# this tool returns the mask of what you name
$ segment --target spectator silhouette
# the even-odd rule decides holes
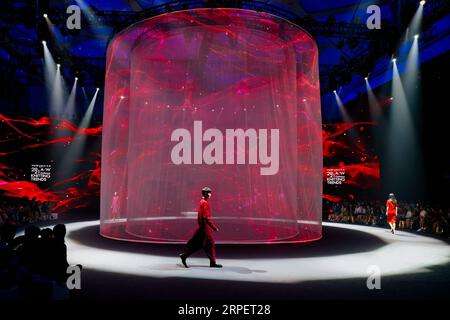
[[[11,287],[14,283],[15,278],[15,274],[13,266],[14,264],[14,253],[13,249],[14,247],[15,227],[11,225],[4,225],[0,231],[0,290]]]
[[[67,256],[67,247],[65,243],[66,228],[64,224],[58,224],[53,227],[53,235],[54,237],[53,242],[52,259],[52,263],[54,274],[54,278],[59,281],[65,282],[67,277],[67,269],[68,265]]]
[[[13,244],[16,232],[16,227],[12,225],[5,225],[1,228],[0,235],[0,248],[7,247],[11,247],[12,243]]]
[[[46,228],[41,231],[41,237],[39,241],[39,266],[38,270],[39,274],[49,278],[54,278],[53,272],[52,261],[54,242],[53,232],[51,228]]]
[[[25,234],[23,243],[19,250],[19,255],[22,265],[29,271],[33,273],[39,272],[39,264],[40,256],[39,258],[40,248],[40,241],[39,236],[40,232],[40,228],[36,226],[28,226],[25,230]]]

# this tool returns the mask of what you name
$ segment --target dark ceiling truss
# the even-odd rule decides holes
[[[321,75],[326,84],[324,89],[333,90],[352,81],[352,76],[356,74],[362,77],[366,77],[372,69],[378,59],[383,58],[389,58],[395,55],[401,43],[402,36],[405,32],[408,25],[395,28],[388,28],[388,31],[382,34],[374,34],[374,38],[367,47],[355,54],[350,59],[341,59],[340,63],[335,65],[321,66]],[[429,1],[425,7],[424,17],[422,23],[422,29],[426,30],[421,37],[422,50],[448,35],[449,30],[445,31],[438,35],[433,33],[431,26],[435,22],[447,16],[450,11],[450,2],[446,0],[437,0],[433,2]],[[378,76],[382,71],[372,74],[370,76]],[[428,3],[433,4],[428,8]],[[354,38],[347,39],[351,41],[355,39]],[[407,19],[408,23],[411,20]]]
[[[338,86],[350,81],[354,73],[364,74],[369,72],[378,58],[392,54],[396,48],[396,44],[401,37],[406,27],[401,25],[397,20],[383,21],[381,30],[369,30],[362,22],[336,22],[334,15],[338,13],[349,12],[370,2],[361,0],[358,7],[354,4],[308,14],[302,7],[300,1],[295,10],[270,1],[222,0],[195,0],[173,1],[143,9],[138,0],[127,0],[132,10],[128,11],[105,11],[91,7],[94,14],[88,17],[84,16],[85,22],[89,27],[77,32],[65,34],[69,38],[68,43],[61,44],[50,42],[49,47],[65,66],[70,68],[72,74],[84,65],[101,65],[102,58],[79,55],[75,56],[69,49],[75,39],[90,39],[103,36],[95,33],[95,28],[100,25],[112,27],[114,31],[106,35],[108,41],[119,31],[134,23],[163,13],[194,8],[217,7],[234,7],[272,13],[301,26],[315,37],[327,38],[331,44],[341,50],[341,62],[333,66],[321,66],[322,76],[328,81],[334,77]],[[26,33],[23,39],[5,39],[5,34],[20,20],[23,24],[24,15],[28,17],[34,17],[34,21],[27,21],[29,26],[35,24],[38,30],[46,27],[42,20],[41,13],[35,8],[29,9],[0,11],[0,37],[0,42],[8,41],[8,45],[2,47],[10,53],[12,58],[7,63],[15,63],[27,73],[29,68],[36,72],[32,62],[37,62],[42,56],[42,47],[39,32],[35,35],[36,39],[30,42],[30,34]],[[448,14],[450,1],[445,0],[427,1],[425,8],[424,28]],[[67,18],[66,12],[54,11],[50,7],[47,13],[55,25],[64,25]],[[98,83],[103,76],[102,67],[89,69],[91,79],[89,83]],[[393,13],[399,10],[399,1],[385,0],[377,3],[391,4]],[[26,54],[20,49],[27,46],[33,48],[34,55]],[[325,22],[316,21],[317,17],[329,17]],[[357,45],[361,42],[365,42],[365,47],[361,50]],[[343,47],[348,48],[349,54],[344,52]],[[410,0],[399,0],[404,4]],[[85,77],[90,77],[88,72]],[[331,84],[328,89],[335,85]],[[2,31],[2,27],[7,28]]]

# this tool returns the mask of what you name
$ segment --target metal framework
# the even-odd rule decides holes
[[[352,72],[360,68],[365,68],[364,59],[360,58],[362,54],[375,54],[379,57],[392,54],[394,44],[388,46],[389,42],[395,43],[395,39],[399,39],[403,31],[394,21],[389,25],[383,25],[382,30],[369,30],[364,23],[344,22],[334,22],[332,14],[346,12],[352,9],[355,5],[349,5],[324,11],[309,14],[302,9],[301,4],[297,6],[295,12],[290,8],[285,7],[272,1],[254,0],[183,0],[174,1],[140,10],[139,3],[129,3],[132,11],[104,11],[91,8],[92,14],[84,17],[90,27],[77,34],[76,39],[91,39],[97,25],[112,27],[114,31],[105,36],[110,40],[114,34],[134,23],[144,19],[168,12],[193,8],[222,7],[229,7],[242,8],[272,13],[301,26],[315,37],[323,37],[333,39],[339,39],[349,44],[364,41],[368,43],[366,52],[356,52],[350,57],[346,57],[346,61],[333,66],[324,66],[321,70],[323,76]],[[12,39],[8,38],[8,31],[20,21],[24,20],[24,11],[6,11],[0,12],[0,44],[12,56],[7,63],[26,70],[33,70],[33,64],[38,64],[41,57],[41,39],[33,39],[31,35],[16,28],[24,36]],[[425,28],[448,14],[450,3],[445,0],[428,1],[424,9],[424,17],[423,24]],[[70,67],[102,59],[83,56],[75,56],[69,51],[70,39],[68,43],[53,45],[52,50]],[[67,16],[64,12],[50,10],[47,13],[55,25],[65,24]],[[322,17],[326,14],[332,17],[326,22],[317,21],[314,17]],[[37,26],[41,18],[39,11],[35,10],[34,17]],[[32,81],[36,79],[32,72],[26,72]],[[394,2],[391,6],[397,6]],[[69,38],[75,39],[69,34]],[[28,46],[29,50],[23,50]],[[95,74],[90,76],[96,78]]]

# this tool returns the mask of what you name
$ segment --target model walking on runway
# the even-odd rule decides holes
[[[396,221],[398,210],[398,206],[397,201],[394,194],[390,192],[389,197],[389,198],[386,203],[386,211],[387,221],[391,229],[391,234],[395,234]]]
[[[115,221],[118,217],[119,219],[119,208],[120,204],[119,201],[119,197],[117,193],[118,192],[114,192],[114,196],[113,197],[111,206],[112,216],[112,220]]]
[[[211,198],[212,192],[210,188],[206,187],[202,189],[202,198],[199,205],[198,212],[198,227],[191,239],[189,240],[183,253],[179,255],[184,266],[188,268],[186,260],[190,255],[202,248],[204,249],[210,261],[210,267],[220,268],[223,266],[216,263],[215,248],[215,242],[213,236],[212,230],[219,231],[218,227],[214,223],[211,219],[211,215],[208,200]]]

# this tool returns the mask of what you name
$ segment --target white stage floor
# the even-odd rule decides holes
[[[67,227],[68,232],[67,240],[69,263],[74,264],[82,264],[85,268],[110,272],[162,278],[167,277],[214,279],[240,281],[288,283],[310,280],[364,278],[368,276],[367,269],[375,264],[380,270],[382,276],[391,275],[424,272],[428,272],[430,267],[438,265],[444,265],[450,262],[450,246],[443,241],[433,238],[400,231],[393,235],[386,229],[354,225],[323,223],[326,227],[360,231],[373,236],[386,243],[380,247],[366,252],[314,257],[271,257],[254,259],[250,258],[221,258],[221,249],[217,249],[218,261],[224,265],[224,269],[214,269],[208,268],[208,260],[200,255],[187,260],[191,268],[187,269],[183,268],[177,256],[172,256],[132,252],[117,251],[92,247],[72,238],[71,234],[87,227],[98,226],[99,221],[69,223]],[[308,244],[298,246],[299,251]],[[108,240],[114,245],[115,240]],[[134,243],[127,243],[131,248]],[[359,242],[357,236],[354,241]]]
[[[189,269],[183,268],[177,255],[182,249],[182,245],[147,244],[118,241],[104,238],[98,234],[99,224],[97,220],[67,223],[67,243],[69,264],[83,264],[81,298],[175,299],[256,298],[279,299],[366,298],[375,295],[379,298],[429,297],[446,292],[450,283],[450,246],[444,241],[423,235],[399,231],[394,236],[386,229],[355,225],[324,223],[323,239],[312,243],[285,245],[217,245],[218,262],[224,265],[222,269],[209,268],[209,262],[202,251],[188,259]],[[381,273],[381,290],[367,290],[366,282],[374,265]]]

